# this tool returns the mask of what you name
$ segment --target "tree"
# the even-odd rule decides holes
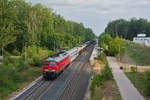
[[[133,18],[128,21],[124,19],[119,19],[109,22],[106,28],[105,29],[105,33],[107,33],[111,35],[113,37],[119,36],[120,37],[131,40],[134,38],[132,37],[138,36],[136,35],[144,32],[147,36],[150,36],[150,22],[149,22],[145,19],[140,18],[140,19]]]
[[[9,0],[1,0],[0,3],[0,38],[1,42],[0,43],[0,47],[4,47],[11,43],[13,43],[15,41],[17,32],[16,31],[15,20],[16,22],[16,12],[13,7],[11,3],[9,2],[7,1]]]
[[[111,39],[113,40],[109,42],[108,50],[110,55],[113,56],[114,56],[120,53],[121,54],[119,55],[123,55],[125,51],[124,46],[124,45],[121,38],[117,37],[113,38],[115,39]],[[119,51],[120,48],[120,52]]]
[[[108,34],[103,34],[99,36],[99,43],[100,47],[102,47],[103,48],[105,53],[108,55],[114,56],[119,54],[119,48],[120,50],[120,54],[123,55],[125,51],[124,46],[124,44],[121,37],[120,39],[118,36],[114,38],[113,38]]]
[[[24,49],[23,49],[27,41],[29,47],[30,46],[37,45],[37,52],[39,46],[45,48],[47,48],[51,50],[54,50],[54,48],[58,49],[62,49],[64,47],[68,46],[71,48],[77,45],[95,38],[94,32],[89,28],[84,27],[83,23],[78,23],[73,21],[69,21],[65,19],[60,15],[53,12],[52,9],[46,7],[40,4],[40,3],[33,5],[30,3],[26,3],[25,0],[1,0],[0,3],[0,38],[1,40],[0,47],[5,46],[6,50],[13,55],[13,51],[22,53]]]

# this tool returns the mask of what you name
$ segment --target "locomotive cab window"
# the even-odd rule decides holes
[[[49,62],[46,62],[43,64],[48,66],[49,64]]]
[[[50,62],[51,66],[55,66],[56,65],[55,62],[51,62],[51,64]]]

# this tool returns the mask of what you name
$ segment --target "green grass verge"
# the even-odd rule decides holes
[[[29,68],[28,68],[23,71],[12,73],[11,72],[9,76],[7,72],[6,74],[0,76],[1,80],[0,78],[0,100],[2,100],[6,98],[7,98],[7,96],[11,94],[13,92],[20,88],[23,88],[24,84],[27,83],[25,84],[29,83],[39,76],[42,75],[42,72],[40,67],[36,67],[32,68],[33,67]],[[0,68],[2,68],[1,65]]]
[[[150,65],[150,47],[149,47],[139,44],[129,41],[125,41],[126,45],[126,53],[134,62],[135,64],[136,60],[136,51],[137,53],[137,61],[138,65],[145,66],[146,66]]]
[[[9,54],[5,54],[7,53],[5,52],[4,60],[4,64],[0,64],[0,100],[2,100],[8,98],[12,92],[16,91],[16,90],[24,87],[24,85],[29,83],[41,75],[42,75],[42,69],[43,59],[53,54],[55,52],[46,49],[38,48],[38,53],[36,52],[37,48],[36,46],[29,46],[27,49],[26,61],[25,58],[25,53],[21,54],[21,56],[17,57],[13,57]]]
[[[105,65],[104,69],[103,69],[101,74],[100,75],[95,73],[94,76],[91,87],[91,100],[102,100],[104,98],[107,100],[109,99],[114,100],[122,100],[120,94],[120,93],[117,86],[115,81],[114,80],[112,73],[107,61],[106,56],[105,54],[101,54],[98,56],[98,60],[101,60]]]
[[[41,64],[40,64],[36,66],[32,66],[30,65],[26,62],[25,61],[23,57],[16,58],[6,57],[5,58],[5,63],[0,65],[0,100],[6,99],[12,92],[17,90],[18,89],[22,87],[23,89],[23,86],[36,78],[41,75],[42,75],[42,71],[41,68],[42,70]]]
[[[149,82],[147,80],[147,73],[146,72],[140,73],[138,73],[138,79],[137,84],[138,82],[137,87],[136,86],[136,73],[134,72],[125,72],[126,75],[130,80],[133,84],[143,96],[148,100],[150,100],[150,96],[147,95],[149,94],[147,90],[148,89],[147,84],[149,84]]]

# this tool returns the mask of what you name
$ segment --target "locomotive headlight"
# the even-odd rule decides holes
[[[50,71],[47,69],[45,69],[45,71]]]
[[[50,71],[54,71],[53,72],[57,70],[53,69]]]

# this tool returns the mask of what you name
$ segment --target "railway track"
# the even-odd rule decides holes
[[[52,82],[53,81],[49,82],[45,80],[36,88],[28,95],[23,99],[26,100],[37,100],[40,96],[43,92],[44,94],[44,90],[45,92],[52,83]]]
[[[61,75],[57,77],[58,78],[52,81],[49,81],[42,79],[42,81],[36,84],[38,85],[34,87],[33,88],[17,98],[14,100],[57,100],[70,100],[72,99],[68,99],[73,95],[73,92],[78,85],[82,75],[82,71],[87,67],[85,66],[88,62],[89,58],[94,46],[92,44],[92,47],[87,47],[82,54],[78,56],[75,60]],[[60,84],[61,83],[63,84]]]
[[[37,100],[44,92],[45,94],[45,92],[53,83],[53,82],[57,80],[58,79],[54,80],[48,81],[43,78],[41,82],[38,83],[38,87],[37,85],[34,89],[31,89],[33,90],[28,92],[30,93],[28,93],[24,96],[22,98],[18,98],[15,100],[21,100],[19,99],[24,100]],[[75,62],[72,62],[70,65],[65,71],[69,70]],[[78,57],[75,59],[77,60],[80,58]],[[65,72],[60,73],[62,74]],[[60,76],[57,77],[60,78]],[[38,94],[37,92],[38,90]]]
[[[58,100],[73,100],[71,99],[74,92],[74,91],[80,83],[81,77],[82,79],[83,71],[85,70],[86,66],[88,66],[89,65],[88,60],[93,49],[92,47],[89,51],[90,52],[88,52],[84,55],[86,55],[86,58],[82,65],[81,64],[80,68],[75,76],[73,77],[72,78],[69,82],[67,86],[66,84],[66,86],[62,92],[57,99]]]

